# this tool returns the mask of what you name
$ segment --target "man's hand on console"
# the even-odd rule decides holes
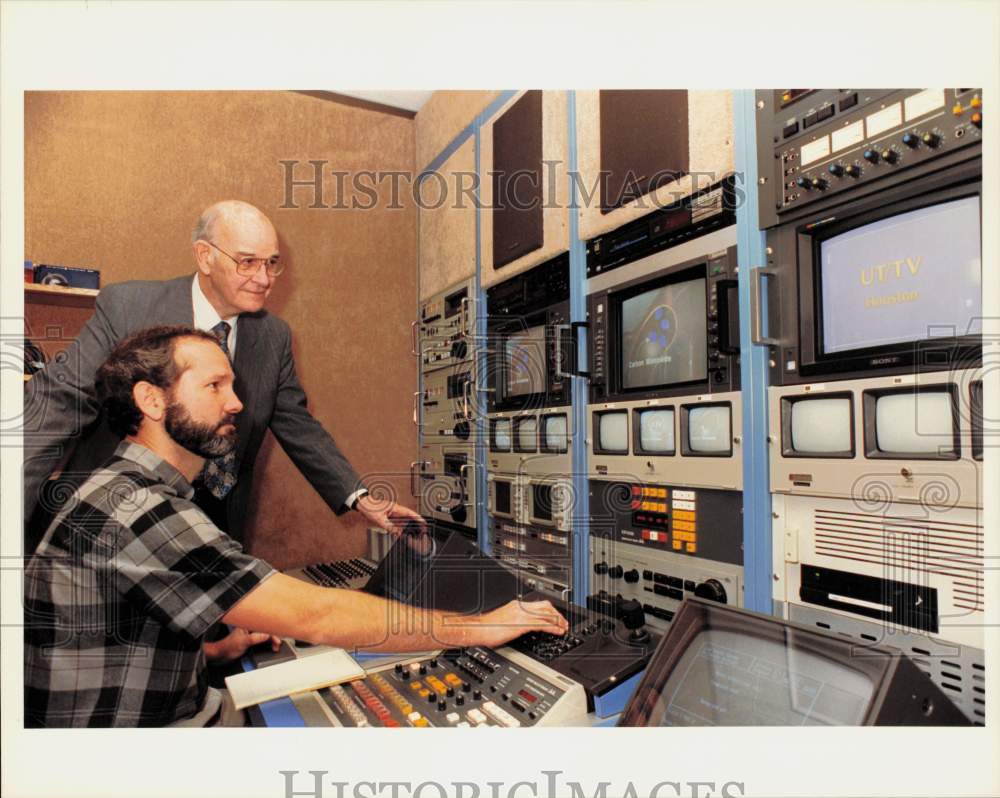
[[[539,631],[559,636],[564,635],[568,630],[568,622],[549,601],[524,601],[515,599],[492,611],[468,618],[470,645],[482,645],[492,647],[498,647],[528,632]]]
[[[363,515],[369,522],[394,534],[399,535],[403,534],[407,524],[417,524],[422,534],[427,532],[427,522],[423,517],[413,510],[391,501],[378,500],[369,495],[365,495],[358,499],[355,509]]]
[[[226,637],[214,642],[204,642],[203,646],[206,658],[209,662],[229,662],[242,656],[252,646],[271,640],[272,651],[278,652],[281,644],[281,638],[267,633],[251,632],[242,628],[234,628]]]

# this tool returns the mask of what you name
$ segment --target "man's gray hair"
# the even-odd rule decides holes
[[[201,214],[192,232],[192,243],[202,240],[211,241],[214,226],[218,213],[214,205]]]

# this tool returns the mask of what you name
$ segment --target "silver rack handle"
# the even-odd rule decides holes
[[[418,404],[417,397],[421,395],[423,392],[418,390],[413,392],[413,409],[412,416],[413,424],[419,427],[418,412]]]
[[[763,267],[756,267],[751,270],[750,279],[750,297],[752,326],[751,331],[751,340],[753,344],[765,346],[780,346],[780,339],[772,336],[763,336],[763,312],[761,296],[761,282],[764,277],[777,278],[777,271]]]
[[[409,471],[410,477],[410,491],[411,497],[417,498],[418,494],[414,486],[414,471],[417,466],[424,466],[428,461],[415,461],[410,463]]]
[[[420,322],[416,320],[411,322],[411,354],[414,356],[419,357],[420,353],[418,350],[417,329]]]
[[[463,419],[467,421],[471,419],[469,412],[469,389],[471,384],[471,380],[467,380],[463,382],[462,394],[463,408]]]
[[[467,326],[469,321],[468,312],[468,307],[471,300],[470,296],[463,296],[460,302],[460,334],[463,338],[468,336]]]

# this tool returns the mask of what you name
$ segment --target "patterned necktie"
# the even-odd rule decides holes
[[[237,467],[235,450],[228,454],[208,460],[205,465],[202,475],[205,486],[212,495],[219,499],[223,499],[236,483]],[[216,338],[225,354],[229,357],[228,337],[231,327],[226,321],[221,321],[209,331]]]

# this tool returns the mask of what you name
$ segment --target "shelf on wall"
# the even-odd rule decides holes
[[[99,292],[98,289],[77,288],[28,283],[24,283],[25,301],[34,303],[56,305],[71,307],[92,307]]]

